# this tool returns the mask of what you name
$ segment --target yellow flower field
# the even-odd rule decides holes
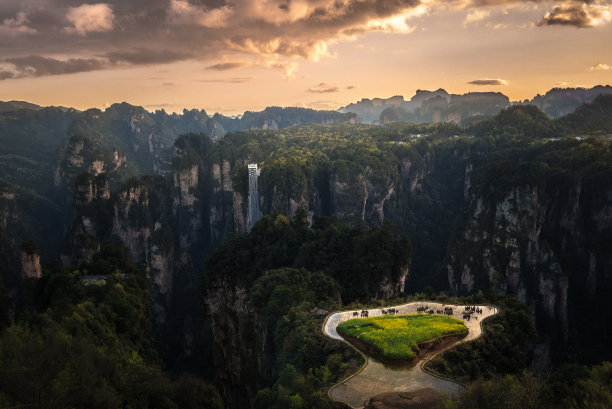
[[[461,320],[445,316],[421,314],[395,316],[391,315],[352,319],[339,324],[337,330],[342,335],[347,335],[372,346],[383,358],[402,360],[412,359],[416,356],[414,350],[419,343],[446,336],[467,334],[468,330]]]

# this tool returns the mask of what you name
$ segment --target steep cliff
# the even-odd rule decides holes
[[[62,228],[60,212],[57,206],[47,199],[8,183],[0,179],[0,281],[3,281],[7,288],[13,290],[17,289],[22,279],[22,273],[26,276],[38,276],[40,272],[40,258],[49,258],[58,254],[61,241]],[[22,246],[27,242],[27,249],[26,254],[22,254]]]
[[[441,290],[448,289],[448,282],[446,274],[441,273],[448,246],[450,242],[454,223],[464,201],[464,189],[465,169],[469,160],[470,150],[470,143],[464,139],[460,140],[440,139],[436,141],[420,140],[404,151],[398,161],[399,176],[383,208],[384,217],[389,220],[401,231],[409,236],[414,246],[414,256],[410,267],[411,271],[406,283],[406,291],[410,293],[422,291],[428,286]]]
[[[111,216],[111,201],[109,180],[105,173],[95,176],[85,171],[76,178],[73,189],[74,193],[72,208],[74,212],[62,248],[61,258],[64,265],[77,264],[81,261],[88,260],[100,249],[100,240],[108,238],[112,227]]]
[[[245,164],[240,162],[234,165],[226,158],[219,155],[219,159],[213,163],[211,171],[212,183],[210,198],[210,213],[209,217],[210,233],[210,239],[213,245],[221,242],[230,232],[241,233],[245,232],[247,228],[247,214],[246,203],[248,196],[248,176]]]
[[[606,322],[610,322],[612,304],[607,296],[612,287],[611,246],[608,238],[612,232],[612,186],[609,171],[593,165],[570,169],[548,168],[538,163],[494,163],[472,174],[464,209],[449,248],[447,269],[450,286],[458,293],[467,293],[481,289],[494,288],[497,292],[515,294],[530,305],[541,335],[541,343],[537,348],[539,360],[534,364],[543,369],[550,361],[557,362],[568,354],[575,354],[578,359],[590,361],[602,352],[599,348],[612,340]],[[598,148],[575,145],[585,153]],[[495,177],[501,174],[513,175],[512,179]]]
[[[127,178],[136,174],[133,164],[128,163],[126,156],[116,149],[106,150],[96,145],[96,143],[84,137],[76,135],[66,139],[59,149],[54,170],[54,183],[57,188],[65,188],[70,189],[74,186],[77,176],[85,172],[87,172],[95,176],[105,173],[114,184],[118,184]]]
[[[259,322],[257,313],[250,304],[248,292],[243,283],[236,282],[228,278],[214,282],[207,288],[204,300],[206,315],[210,322],[213,339],[213,364],[216,369],[217,378],[221,385],[221,392],[224,397],[229,408],[250,408],[252,398],[257,390],[259,369],[270,356],[264,356],[266,334],[259,331],[261,326]]]
[[[0,327],[13,323],[16,315],[21,310],[22,288],[25,281],[38,278],[42,275],[41,258],[50,258],[58,254],[61,241],[61,219],[59,209],[50,201],[31,192],[7,183],[0,179]]]
[[[40,251],[36,245],[36,244],[30,241],[22,243],[20,250],[21,271],[22,277],[26,279],[30,278],[39,279],[42,275],[42,269],[40,261]]]

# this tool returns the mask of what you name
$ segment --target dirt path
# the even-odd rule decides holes
[[[464,388],[461,384],[433,376],[423,371],[422,366],[428,360],[444,350],[441,350],[423,359],[415,366],[405,369],[400,369],[387,366],[372,358],[368,357],[365,366],[357,373],[330,389],[329,394],[335,400],[344,402],[355,408],[363,407],[370,396],[385,392],[391,392],[410,391],[422,388],[429,387],[451,396],[456,396]],[[482,310],[482,314],[475,314],[478,319],[463,320],[468,330],[468,335],[459,341],[444,348],[445,350],[462,342],[470,341],[480,337],[482,330],[480,324],[484,319],[497,313],[497,308],[486,306],[476,306]],[[417,307],[428,306],[435,311],[449,307],[453,308],[453,318],[462,319],[463,306],[448,305],[430,302],[416,302],[392,307],[398,310],[400,314],[417,314]],[[336,328],[339,323],[354,318],[352,310],[331,314],[324,323],[323,332],[333,339],[344,340],[338,333]],[[383,314],[379,308],[368,310],[370,317]]]

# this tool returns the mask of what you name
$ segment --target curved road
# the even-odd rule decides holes
[[[355,408],[363,407],[369,397],[385,392],[404,392],[429,387],[451,396],[457,396],[463,387],[461,384],[433,376],[423,371],[422,366],[425,362],[442,351],[438,352],[423,359],[415,366],[408,368],[395,368],[387,366],[369,356],[365,365],[360,371],[331,388],[329,392],[332,399],[346,403]],[[475,314],[478,319],[463,320],[469,331],[466,337],[443,349],[447,349],[460,343],[473,340],[479,337],[482,331],[480,324],[484,319],[497,313],[497,308],[488,306],[476,306],[482,310],[482,314]],[[428,302],[414,302],[407,304],[386,308],[395,308],[401,314],[417,314],[417,307],[426,306],[431,307],[435,310],[441,310],[447,307],[453,308],[453,317],[461,320],[465,305],[460,306]],[[336,328],[339,323],[353,318],[353,311],[345,311],[331,314],[324,323],[323,332],[329,337],[346,342],[338,333]],[[382,310],[378,308],[368,310],[370,316],[382,315]]]

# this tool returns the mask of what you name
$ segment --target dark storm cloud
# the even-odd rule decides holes
[[[1,80],[7,79],[14,78],[14,73],[13,73],[9,71],[2,71],[4,70],[0,71],[0,80]]]
[[[205,8],[212,9],[221,7],[227,4],[227,0],[188,0],[189,4],[204,6]]]
[[[506,81],[502,79],[480,79],[476,80],[470,81],[467,83],[473,85],[488,86],[500,86],[507,85],[507,81]]]
[[[247,64],[240,62],[230,62],[226,63],[222,63],[216,64],[206,67],[207,70],[225,71],[239,68],[243,67]]]
[[[15,77],[38,77],[52,75],[68,74],[98,70],[108,66],[107,61],[95,58],[86,59],[78,58],[73,58],[65,60],[61,60],[33,55],[29,55],[31,56],[10,58],[5,59],[4,62],[13,65],[18,73]]]
[[[233,62],[223,62],[230,58],[249,59],[243,66],[254,65],[285,70],[287,77],[293,76],[297,63],[292,58],[316,60],[329,55],[328,46],[331,42],[372,31],[409,32],[413,30],[411,17],[449,6],[447,1],[435,0],[424,3],[419,0],[231,0],[90,0],[1,0],[0,5],[0,70],[14,73],[13,77],[53,75],[119,67],[169,63],[191,59],[207,62],[208,69],[220,71],[243,67]],[[579,27],[590,27],[610,22],[610,0],[560,0],[542,19],[540,25],[569,25]],[[464,9],[523,3],[523,0],[458,0],[450,3],[452,7]],[[4,73],[4,79],[12,78]]]
[[[124,63],[135,65],[161,64],[184,60],[194,57],[194,55],[184,51],[176,51],[163,49],[157,50],[149,48],[150,49],[142,49],[121,51],[109,52],[103,55],[108,59],[111,64]]]

